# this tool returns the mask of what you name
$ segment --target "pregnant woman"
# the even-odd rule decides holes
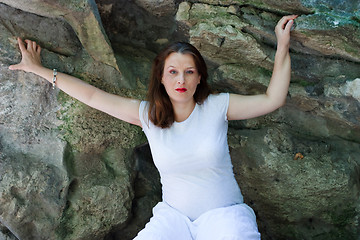
[[[224,93],[212,95],[207,82],[207,68],[204,60],[198,50],[192,44],[181,42],[172,44],[161,52],[153,62],[147,101],[126,98],[105,92],[69,75],[43,67],[40,58],[41,47],[34,41],[18,39],[22,58],[21,63],[8,67],[12,70],[21,70],[39,75],[66,93],[90,106],[124,121],[140,126],[147,136],[155,164],[161,176],[163,199],[153,208],[153,216],[143,230],[137,235],[136,240],[221,240],[260,239],[254,212],[249,206],[245,204],[239,187],[235,179],[227,142],[228,121],[252,118],[271,112],[284,105],[289,86],[291,67],[289,54],[290,30],[296,15],[282,17],[276,26],[277,48],[272,76],[266,93],[260,95],[248,96]]]

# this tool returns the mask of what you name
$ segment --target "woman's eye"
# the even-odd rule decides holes
[[[177,72],[175,70],[171,70],[170,73],[171,74],[175,74]]]
[[[195,72],[193,70],[189,70],[185,73],[189,74],[193,74]]]

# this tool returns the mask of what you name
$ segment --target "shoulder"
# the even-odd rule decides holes
[[[149,102],[147,101],[142,101],[140,102],[139,111],[139,118],[141,122],[143,128],[145,127],[143,126],[148,126],[149,124],[148,112],[149,106]]]
[[[220,93],[216,94],[210,94],[206,100],[204,101],[204,105],[209,105],[213,107],[221,107],[219,108],[227,107],[229,103],[229,93]]]
[[[208,97],[200,107],[201,109],[202,107],[204,114],[206,111],[207,116],[211,118],[217,118],[214,116],[219,116],[219,119],[222,119],[227,120],[227,114],[229,103],[229,93],[220,93],[218,94],[210,94]]]
[[[140,103],[139,110],[139,114],[141,114],[148,111],[149,105],[148,101],[141,101]]]

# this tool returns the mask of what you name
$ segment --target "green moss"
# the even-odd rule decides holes
[[[62,121],[62,123],[58,128],[61,137],[70,144],[74,151],[90,151],[94,150],[100,152],[109,147],[115,147],[132,148],[139,144],[144,142],[144,138],[140,128],[115,118],[95,109],[93,109],[78,101],[70,98],[69,101],[64,101],[61,108],[58,112],[58,119]]]
[[[324,233],[320,234],[317,235],[312,238],[314,240],[340,240],[338,239],[345,240],[353,240],[357,239],[358,236],[357,233],[351,231],[346,229],[335,229],[337,230],[332,230],[329,232]]]
[[[68,144],[67,144],[64,150],[63,160],[64,166],[68,174],[70,179],[74,176],[76,175],[76,170],[74,164],[73,165],[74,159],[74,154],[72,149],[70,145]]]
[[[69,220],[70,219],[71,219],[74,217],[75,213],[74,211],[69,211],[70,206],[70,202],[67,202],[67,204],[64,210],[64,213],[62,217],[61,218],[60,223],[56,230],[56,238],[54,239],[61,240],[67,239],[67,236],[71,236],[74,232],[74,227],[71,227]]]
[[[334,225],[342,228],[347,226],[352,223],[357,215],[357,213],[356,208],[352,207],[349,207],[349,208],[342,210],[341,211],[341,212],[336,211],[330,214],[331,220]]]
[[[228,25],[233,24],[237,22],[239,22],[239,18],[228,12],[226,7],[213,6],[204,4],[194,4],[190,11],[190,19],[199,21],[200,22],[205,22],[209,21],[213,22],[215,21],[223,23],[224,25]]]
[[[272,75],[272,71],[269,70],[264,68],[258,67],[260,68],[255,68],[258,69],[259,74],[266,77],[270,77],[268,78],[270,79]]]
[[[356,56],[359,52],[359,49],[357,48],[355,48],[349,45],[348,43],[344,42],[343,45],[343,49],[347,52]]]
[[[360,24],[360,18],[356,16],[352,16],[350,19],[353,21],[358,22],[356,23]]]
[[[297,83],[300,83],[298,84],[304,87],[313,86],[314,86],[314,83],[306,81],[307,80],[301,80]]]

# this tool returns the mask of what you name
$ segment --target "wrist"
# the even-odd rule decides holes
[[[289,45],[285,45],[281,44],[283,45],[278,45],[276,51],[276,55],[285,55],[289,54]]]
[[[41,65],[37,65],[33,66],[30,70],[30,72],[35,73],[33,74],[40,75],[40,77],[46,68]]]
[[[288,51],[290,46],[289,44],[286,44],[279,42],[277,44],[277,50],[286,51]]]

